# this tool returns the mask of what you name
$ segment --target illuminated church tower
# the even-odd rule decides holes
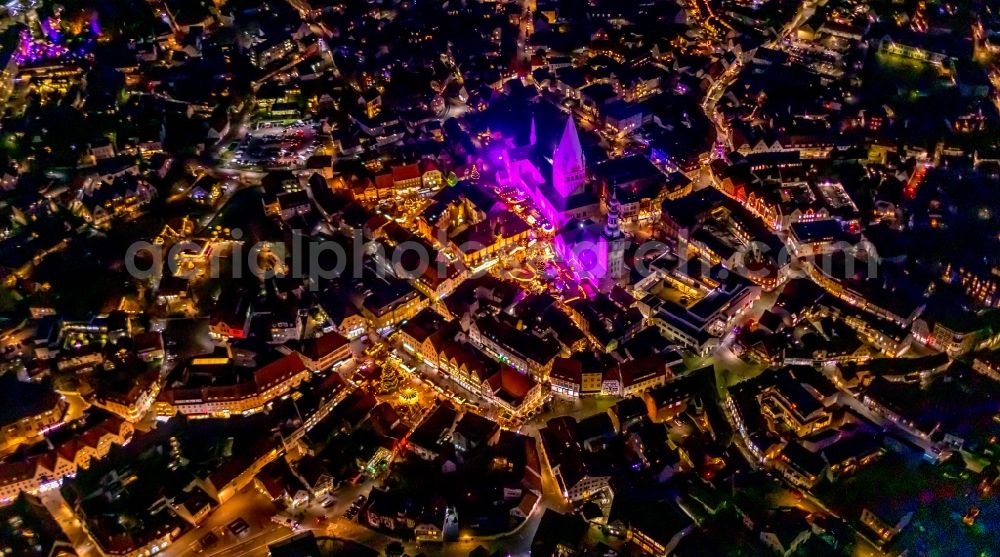
[[[553,153],[552,168],[552,180],[555,190],[565,198],[583,192],[586,181],[586,165],[580,141],[572,115],[568,120],[560,142]]]
[[[621,206],[617,196],[617,188],[611,187],[610,196],[607,202],[608,210],[607,219],[604,234],[608,246],[607,253],[608,260],[606,270],[606,277],[614,281],[621,279],[625,274],[624,255],[626,244],[626,240],[621,231],[619,225]]]

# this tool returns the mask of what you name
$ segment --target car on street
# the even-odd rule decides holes
[[[351,520],[355,518],[366,501],[367,497],[363,495],[359,495],[352,503],[351,505],[344,514],[345,518],[351,519]]]
[[[210,532],[199,539],[199,547],[203,550],[210,549],[219,543],[219,538],[212,532]]]
[[[272,522],[279,524],[288,528],[294,531],[300,528],[301,524],[296,520],[290,517],[278,514],[271,518]]]
[[[242,518],[238,518],[227,525],[227,529],[234,535],[240,538],[246,537],[248,535],[250,528],[249,524]]]

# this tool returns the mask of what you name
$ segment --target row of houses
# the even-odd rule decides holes
[[[182,414],[194,417],[226,417],[251,414],[261,411],[272,401],[285,395],[315,374],[329,371],[347,363],[353,357],[348,340],[334,331],[304,341],[295,349],[284,347],[284,353],[275,360],[253,371],[249,379],[227,384],[191,387],[182,382],[176,386],[170,385],[161,392],[154,405],[156,415],[165,418],[178,414]],[[233,366],[232,353],[228,352],[218,357],[195,358],[188,365],[194,367]]]
[[[78,469],[87,469],[92,461],[104,458],[113,445],[126,445],[134,433],[134,427],[131,423],[116,416],[109,416],[67,441],[37,456],[0,463],[0,504],[7,504],[15,500],[20,492],[35,494],[60,487],[63,478],[74,476]]]

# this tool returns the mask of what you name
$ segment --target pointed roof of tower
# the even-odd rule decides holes
[[[536,119],[534,115],[532,115],[530,127],[529,144],[533,147],[537,142],[537,138]]]
[[[560,164],[566,167],[570,167],[578,163],[582,164],[584,158],[580,141],[573,117],[571,115],[568,120],[560,141],[553,154],[553,158],[554,164]]]

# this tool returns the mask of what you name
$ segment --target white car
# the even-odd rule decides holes
[[[274,522],[278,524],[289,528],[293,530],[297,530],[300,526],[299,522],[289,517],[281,515],[275,515],[270,519]]]

